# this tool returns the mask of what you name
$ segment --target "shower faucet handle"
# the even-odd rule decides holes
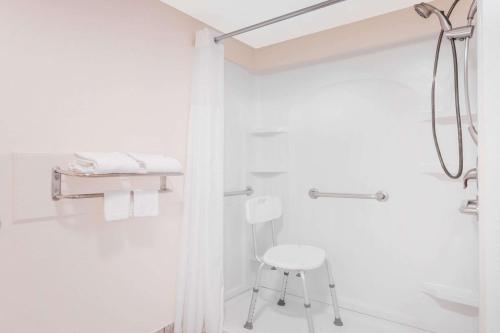
[[[472,215],[476,215],[476,217],[479,213],[479,209],[478,200],[476,199],[472,200],[468,200],[463,203],[459,210],[463,214]]]
[[[468,187],[468,182],[471,180],[477,180],[478,176],[477,170],[478,169],[474,168],[466,172],[466,173],[463,178],[463,183],[464,189]]]

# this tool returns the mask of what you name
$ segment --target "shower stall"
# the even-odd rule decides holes
[[[313,245],[324,249],[332,264],[344,326],[333,326],[327,276],[319,272],[308,274],[308,286],[316,332],[424,333],[478,333],[479,282],[478,277],[478,227],[474,207],[460,205],[465,201],[474,201],[478,193],[471,172],[465,189],[461,172],[476,169],[477,74],[476,39],[461,35],[454,39],[446,31],[455,32],[447,16],[438,9],[421,4],[415,8],[424,17],[436,12],[444,29],[433,36],[388,46],[382,49],[363,50],[347,56],[264,73],[252,72],[227,61],[225,69],[225,189],[235,195],[225,197],[224,247],[225,313],[224,331],[228,333],[252,332],[244,328],[258,263],[253,256],[250,228],[246,222],[245,200],[262,195],[279,197],[283,204],[283,215],[277,222],[277,243]],[[277,270],[264,270],[253,326],[253,332],[307,332],[300,279],[292,273],[288,280],[286,306],[278,306],[284,276]],[[269,248],[269,230],[257,228],[259,252]],[[432,84],[437,37],[444,39],[440,50],[439,71],[435,71],[436,86]],[[463,94],[463,67],[468,75],[468,94]],[[457,6],[470,6],[471,2],[463,0]],[[461,133],[461,125],[473,134]],[[471,106],[457,109],[456,104]],[[438,160],[435,146],[440,148]],[[449,171],[442,171],[443,162]]]

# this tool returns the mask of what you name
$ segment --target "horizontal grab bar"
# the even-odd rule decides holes
[[[251,196],[254,192],[253,188],[251,186],[247,186],[244,190],[236,191],[229,191],[224,193],[224,195],[225,197],[234,196],[244,195]]]
[[[321,192],[317,189],[314,188],[309,190],[309,195],[312,199],[316,199],[322,197],[342,198],[361,199],[373,199],[381,202],[388,201],[389,197],[388,193],[383,191],[379,191],[374,194],[364,194],[342,193],[333,193]]]

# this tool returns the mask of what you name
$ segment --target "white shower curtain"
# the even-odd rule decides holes
[[[214,43],[214,33],[206,28],[197,32],[191,96],[191,108],[188,133],[187,167],[185,184],[183,234],[177,289],[175,333],[222,333],[224,292],[223,285],[223,214],[224,114],[224,45]]]

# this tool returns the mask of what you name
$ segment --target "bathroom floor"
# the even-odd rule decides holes
[[[225,314],[224,333],[303,333],[307,332],[307,326],[302,299],[298,297],[287,295],[287,302],[285,307],[281,307],[276,304],[278,297],[277,293],[268,289],[261,288],[260,296],[257,302],[253,331],[242,328],[247,316],[249,303],[251,296],[250,290],[225,302]],[[320,333],[328,332],[357,333],[425,333],[425,331],[351,311],[341,309],[344,326],[340,327],[334,326],[332,309],[324,303],[312,302],[313,318],[315,325],[315,332]]]

